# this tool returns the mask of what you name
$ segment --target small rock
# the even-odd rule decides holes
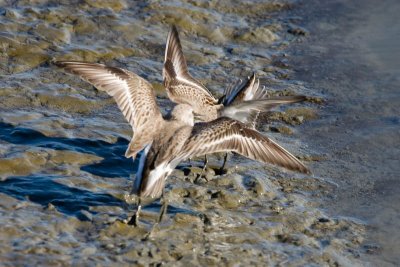
[[[51,211],[52,211],[56,210],[55,206],[51,203],[48,203],[47,208],[46,206],[46,210]]]
[[[86,3],[92,7],[99,8],[105,8],[103,9],[109,8],[113,10],[115,12],[119,12],[127,7],[127,5],[125,1],[121,0],[85,0]]]
[[[63,27],[58,28],[51,26],[46,23],[42,23],[38,25],[36,25],[32,30],[32,31],[36,32],[34,33],[39,35],[43,38],[48,42],[53,43],[63,43],[67,44],[70,43],[71,35],[70,28],[72,27],[65,25],[61,26]]]
[[[278,213],[282,212],[284,209],[283,207],[279,205],[274,204],[270,206],[270,209],[275,212]]]
[[[237,39],[241,41],[245,41],[255,43],[265,43],[269,44],[279,39],[279,37],[267,27],[260,27],[253,30],[245,30],[245,32],[237,37]]]
[[[273,132],[277,132],[288,135],[292,135],[293,133],[292,129],[286,126],[276,126],[278,127],[271,126],[269,129]]]
[[[308,34],[308,31],[301,27],[293,25],[292,24],[288,30],[288,34],[289,33],[296,36],[304,36]]]
[[[95,254],[97,250],[95,247],[86,247],[88,248],[84,248],[82,251],[82,254],[85,256],[87,256]]]
[[[223,191],[219,191],[211,195],[212,198],[218,198],[218,202],[222,207],[227,208],[237,208],[241,203],[242,201],[241,196],[235,193],[230,193]]]
[[[93,219],[93,215],[89,212],[86,210],[81,210],[78,216],[79,218],[80,219],[84,221],[92,221]]]
[[[317,220],[321,223],[326,223],[331,221],[327,218],[320,218]]]
[[[16,11],[11,9],[6,9],[4,13],[4,16],[11,19],[18,19],[22,16]]]
[[[304,121],[304,117],[302,116],[298,116],[294,117],[295,121],[299,123],[302,123]]]
[[[105,248],[111,250],[115,248],[115,245],[111,243],[109,243],[105,245]]]
[[[37,46],[30,46],[22,45],[10,51],[9,54],[12,60],[12,64],[10,66],[10,72],[14,73],[18,73],[26,71],[34,68],[48,60],[50,57],[44,50]]]
[[[196,216],[189,214],[187,214],[179,213],[175,215],[174,219],[175,223],[180,224],[187,224],[200,223],[201,220],[200,219],[198,216]]]

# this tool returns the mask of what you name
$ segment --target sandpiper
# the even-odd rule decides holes
[[[58,61],[53,64],[63,68],[68,72],[76,74],[93,85],[98,89],[107,93],[113,97],[125,117],[132,127],[134,133],[126,153],[126,157],[135,157],[138,152],[142,150],[132,192],[137,194],[139,201],[137,210],[130,220],[129,224],[137,225],[141,209],[141,198],[158,198],[163,195],[165,181],[180,161],[196,156],[219,152],[233,151],[251,159],[266,163],[270,163],[303,173],[309,173],[308,168],[295,157],[272,140],[253,129],[248,128],[245,124],[231,118],[221,117],[209,122],[201,122],[194,124],[193,108],[185,103],[176,105],[168,118],[163,118],[155,99],[154,91],[150,83],[136,74],[126,70],[101,64],[67,61]],[[158,222],[161,221],[167,205],[164,200]]]
[[[288,96],[267,98],[267,90],[263,87],[259,86],[259,81],[254,74],[245,81],[241,81],[234,86],[227,88],[221,98],[217,100],[203,84],[190,75],[177,30],[173,24],[168,35],[166,46],[163,72],[164,84],[169,98],[175,103],[188,104],[192,106],[196,117],[205,122],[213,120],[219,117],[229,117],[240,121],[244,123],[249,127],[255,129],[257,119],[261,111],[267,111],[281,104],[295,103],[303,101],[307,98],[303,96]],[[205,169],[208,161],[205,155],[205,160],[201,175]],[[224,161],[221,169],[224,169],[227,158],[227,154],[225,154]]]
[[[225,95],[220,100],[216,99],[204,85],[190,75],[184,55],[176,27],[172,26],[167,38],[163,72],[164,85],[166,89],[168,96],[173,102],[180,104],[187,104],[192,106],[196,117],[205,122],[224,116],[238,120],[244,123],[253,123],[254,113],[267,110],[280,104],[299,102],[305,100],[305,96],[296,96],[276,97],[266,98],[266,89],[259,87],[259,81],[254,74],[246,82],[225,91]]]

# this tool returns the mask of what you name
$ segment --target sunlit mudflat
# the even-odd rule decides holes
[[[289,65],[287,51],[308,36],[308,30],[300,27],[301,17],[293,15],[294,10],[307,7],[295,1],[256,1],[252,3],[193,1],[173,1],[169,3],[120,1],[86,1],[59,3],[48,1],[18,1],[3,5],[0,11],[0,214],[0,261],[7,265],[68,265],[81,263],[106,265],[113,264],[158,264],[245,265],[325,266],[348,265],[363,265],[360,259],[366,234],[366,223],[350,216],[329,215],[320,207],[324,199],[332,199],[338,184],[329,177],[300,175],[233,156],[228,165],[227,173],[221,175],[217,171],[222,158],[213,157],[206,174],[209,180],[195,179],[202,165],[201,159],[182,163],[167,182],[167,194],[170,204],[167,217],[148,241],[141,240],[155,221],[160,207],[157,201],[146,207],[138,229],[120,222],[133,213],[135,207],[125,201],[130,190],[137,162],[125,158],[124,153],[132,131],[112,99],[75,77],[68,75],[50,65],[50,59],[101,62],[128,69],[148,79],[157,91],[157,99],[164,112],[171,107],[162,86],[161,74],[165,43],[170,24],[177,24],[191,73],[209,87],[218,97],[229,84],[256,71],[272,94],[304,94],[311,97],[307,102],[289,106],[263,116],[259,130],[282,143],[315,171],[326,158],[325,152],[310,146],[314,140],[301,137],[311,122],[319,122],[326,95],[308,87],[303,81],[293,78],[293,66]]]

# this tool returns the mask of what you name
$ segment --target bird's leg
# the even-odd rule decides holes
[[[208,163],[208,159],[206,154],[204,160],[204,165],[202,170],[203,172],[206,168]]]
[[[220,169],[220,171],[222,174],[225,168],[228,156],[228,154],[226,151],[224,158],[223,164]]]
[[[161,197],[160,202],[162,206],[161,205],[160,213],[158,219],[154,225],[152,227],[150,231],[151,232],[148,232],[144,238],[144,240],[146,240],[150,237],[154,230],[161,222],[164,216],[165,213],[166,215],[168,205],[168,201],[165,196],[164,191],[164,189],[163,189]]]
[[[132,226],[136,227],[138,226],[139,218],[141,210],[141,198],[139,197],[137,210],[136,212],[131,218],[128,223],[130,225],[134,225]]]
[[[168,201],[165,196],[163,190],[162,197],[162,205],[160,211],[159,217],[157,222],[156,224],[162,223],[161,222],[164,216],[165,213],[166,215],[168,205]]]
[[[208,159],[207,155],[205,155],[204,164],[204,165],[200,173],[197,177],[196,180],[200,178],[201,178],[201,177],[203,174],[206,168],[208,163]],[[205,177],[204,177],[207,182],[208,182],[208,179]]]

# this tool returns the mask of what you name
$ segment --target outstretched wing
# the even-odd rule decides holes
[[[284,96],[280,97],[274,97],[262,99],[246,101],[239,102],[226,106],[219,111],[219,116],[232,118],[246,124],[246,126],[254,129],[255,127],[256,120],[260,112],[268,111],[273,108],[279,105],[284,104],[300,102],[306,100],[306,96]]]
[[[58,61],[53,63],[69,72],[78,75],[83,79],[92,84],[98,89],[107,93],[113,97],[126,119],[133,128],[134,135],[125,154],[126,157],[135,157],[137,153],[153,140],[153,136],[158,130],[159,122],[163,120],[162,115],[155,100],[155,95],[151,84],[139,76],[131,72],[119,68],[106,66],[102,64],[68,61]]]
[[[304,173],[309,173],[308,168],[289,152],[267,137],[254,130],[245,127],[245,125],[237,121],[222,117],[211,122],[205,123],[199,123],[195,124],[191,135],[180,153],[177,157],[178,160],[182,160],[196,156],[221,152],[233,151],[251,159],[266,163],[271,163],[292,170]]]
[[[134,131],[150,123],[155,119],[163,117],[155,100],[154,90],[151,85],[146,80],[135,74],[126,70],[101,64],[69,61],[56,61],[54,64],[65,69],[67,72],[78,75],[83,79],[92,84],[98,89],[107,93],[114,98],[117,104],[125,117],[132,127]]]
[[[200,103],[212,105],[217,103],[217,101],[212,95],[207,88],[189,74],[187,64],[184,56],[176,27],[172,26],[167,38],[165,57],[164,63],[163,74],[164,84],[171,100],[178,103],[184,103],[189,104],[195,107]]]

